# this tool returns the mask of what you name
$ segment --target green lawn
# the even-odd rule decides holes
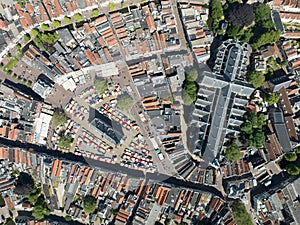
[[[7,73],[10,71],[12,71],[14,67],[15,67],[18,62],[18,59],[14,57],[10,57],[10,59],[8,63],[3,67],[3,71]]]

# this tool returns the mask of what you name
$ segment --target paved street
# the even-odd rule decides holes
[[[31,152],[40,154],[46,156],[50,156],[58,158],[73,163],[82,163],[87,165],[93,168],[97,168],[101,170],[121,174],[126,174],[126,176],[136,178],[141,178],[143,179],[148,178],[153,181],[159,182],[163,182],[169,185],[180,186],[183,188],[188,188],[200,190],[205,191],[212,193],[217,196],[223,198],[222,193],[214,187],[196,183],[176,178],[176,177],[161,173],[148,173],[144,174],[142,171],[128,168],[121,166],[117,164],[113,164],[96,160],[75,155],[71,153],[61,153],[63,152],[48,149],[44,146],[40,146],[33,144],[27,143],[23,143],[19,141],[14,141],[4,138],[0,137],[0,142],[4,146],[24,148],[24,149],[29,151],[28,149],[30,148],[34,149]]]

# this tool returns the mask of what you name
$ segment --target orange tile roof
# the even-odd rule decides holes
[[[34,12],[34,10],[32,4],[28,3],[25,4],[27,11],[31,14],[35,13]]]
[[[99,24],[104,22],[108,20],[107,19],[105,16],[101,16],[95,20],[95,24]]]
[[[91,51],[92,50],[86,49],[84,52],[88,59],[92,65],[95,65],[96,63],[95,59]]]
[[[25,18],[23,17],[21,18],[20,19],[20,23],[21,23],[24,30],[28,30],[27,22]]]
[[[54,4],[56,8],[59,15],[64,15],[63,11],[62,10],[60,3],[59,5],[59,0],[54,0]]]
[[[60,160],[56,159],[53,161],[53,163],[51,172],[51,176],[55,176],[57,171],[58,161]]]
[[[65,4],[67,8],[67,9],[70,13],[73,12],[73,9],[70,2],[66,2]]]
[[[48,14],[47,14],[45,9],[43,5],[39,5],[39,10],[42,16],[43,21],[45,21],[49,20]]]
[[[156,29],[156,27],[152,16],[148,7],[149,6],[144,6],[143,9],[144,12],[146,17],[146,21],[151,33],[155,31]]]
[[[88,184],[93,173],[93,169],[90,169],[88,172],[87,177],[84,183],[85,185],[89,185]]]
[[[21,5],[20,7],[20,3],[19,5],[18,3],[14,5],[15,8],[19,16],[22,17],[23,15],[23,11]]]

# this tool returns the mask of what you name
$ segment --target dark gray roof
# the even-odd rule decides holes
[[[285,122],[284,116],[281,108],[274,108],[270,110],[270,118],[274,126],[278,140],[280,144],[285,152],[290,152],[292,149],[291,143],[289,137],[287,128]]]
[[[89,122],[98,132],[111,142],[115,144],[115,145],[119,144],[124,135],[121,125],[115,121],[110,119],[105,115],[101,113],[95,109],[91,107],[90,106]]]
[[[65,28],[57,30],[57,33],[62,40],[67,46],[68,44],[68,43],[74,40],[74,39],[71,33],[67,28]]]

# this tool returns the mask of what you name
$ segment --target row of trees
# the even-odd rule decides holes
[[[231,207],[233,212],[233,216],[236,224],[239,225],[253,225],[251,218],[245,207],[246,206],[242,203],[241,202],[237,203],[234,203]]]
[[[298,156],[300,153],[300,149],[299,147],[295,149],[295,152],[289,153],[286,154],[284,158],[287,163],[287,165],[286,170],[288,174],[293,175],[300,175],[300,158]]]
[[[242,154],[241,149],[236,145],[238,144],[233,143],[231,144],[226,148],[225,152],[225,156],[227,160],[232,161],[236,161],[240,159],[241,157],[242,159]]]
[[[261,148],[265,140],[265,136],[263,130],[263,126],[265,123],[265,118],[263,114],[259,114],[247,113],[244,116],[244,122],[241,127],[241,132],[242,130],[241,137],[242,141],[246,143],[248,145],[257,148]]]
[[[224,20],[224,14],[222,4],[220,0],[212,0],[211,5],[210,20],[211,18],[211,28],[214,33],[219,33],[221,31],[220,26],[220,22]]]
[[[182,96],[184,104],[186,105],[190,105],[197,100],[197,91],[198,89],[196,81],[198,77],[198,72],[194,67],[186,72],[186,78],[183,85],[183,96]]]
[[[41,189],[35,186],[35,183],[33,178],[29,173],[21,172],[18,176],[16,182],[14,192],[19,195],[22,196],[26,196],[25,200],[23,201],[28,202],[34,207],[32,211],[32,215],[38,220],[43,219],[45,215],[49,215],[50,211],[47,206],[44,195],[41,193]]]
[[[280,37],[280,31],[275,29],[275,25],[271,18],[271,12],[270,8],[267,4],[263,3],[254,6],[249,4],[228,0],[223,6],[220,0],[213,0],[211,3],[211,10],[210,15],[211,23],[211,30],[215,33],[219,34],[223,33],[220,24],[228,20],[227,36],[230,38],[237,38],[244,42],[249,42],[255,50],[270,43],[278,41]]]
[[[269,6],[265,3],[261,3],[261,4],[254,8],[255,18],[255,26],[253,29],[254,36],[253,37],[251,45],[256,50],[260,48],[262,46],[278,41],[280,37],[280,30],[276,30],[274,22],[271,19],[271,10]]]
[[[56,32],[50,33],[52,32],[44,33],[46,32],[41,32],[37,29],[33,29],[31,32],[32,36],[34,37],[33,42],[34,40],[35,45],[41,49],[45,49],[45,47],[47,44],[50,45],[54,44],[59,38],[58,34]]]

